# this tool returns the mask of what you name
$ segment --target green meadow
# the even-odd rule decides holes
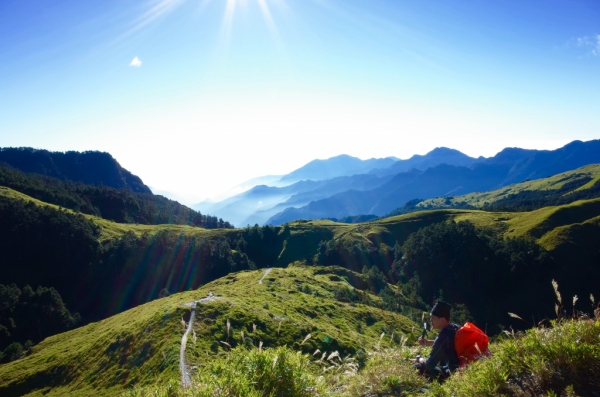
[[[597,222],[596,218],[600,215],[600,199],[577,201],[566,205],[547,207],[527,212],[490,212],[478,210],[446,209],[421,211],[360,224],[341,224],[326,220],[304,221],[300,220],[287,224],[290,234],[282,248],[278,265],[284,266],[295,261],[304,259],[308,251],[312,252],[320,240],[330,238],[337,240],[374,241],[392,246],[396,243],[402,244],[410,234],[422,227],[443,221],[469,221],[480,227],[488,226],[503,228],[506,237],[531,237],[542,243],[546,249],[553,250],[559,242],[554,236],[569,227],[591,222]],[[90,215],[83,215],[92,220],[101,228],[101,241],[118,238],[130,231],[139,236],[145,233],[152,235],[162,231],[170,231],[190,236],[223,237],[236,235],[238,229],[206,229],[183,225],[158,225],[120,224]],[[537,181],[527,182],[509,187],[515,191],[527,189],[555,187],[565,182],[557,182],[567,177],[580,174],[585,171],[595,178],[600,178],[600,165],[591,165],[578,170]],[[29,201],[41,206],[60,207],[37,200],[9,188],[0,187],[0,196],[12,199]],[[464,200],[471,204],[483,201],[483,194],[489,200],[504,194],[497,191],[488,193],[477,193],[453,198],[454,201]],[[421,202],[418,207],[425,207],[422,203],[436,203],[437,198]],[[68,212],[74,212],[68,209],[62,209]]]
[[[280,376],[291,382],[306,382],[302,393],[278,394],[274,381],[267,386],[276,395],[404,396],[421,394],[441,396],[534,395],[563,396],[588,395],[598,384],[596,377],[572,378],[573,373],[587,374],[588,368],[600,368],[598,321],[580,316],[575,320],[562,319],[545,328],[534,327],[526,333],[495,336],[492,359],[474,365],[442,386],[428,383],[411,371],[409,357],[426,351],[413,346],[421,331],[419,314],[424,310],[407,306],[402,286],[389,284],[385,287],[402,300],[404,305],[394,312],[386,310],[382,298],[369,285],[369,275],[338,266],[319,266],[320,251],[324,242],[377,251],[382,257],[394,257],[394,250],[420,229],[444,222],[470,222],[477,228],[495,231],[506,239],[521,238],[537,242],[551,254],[561,255],[582,242],[592,247],[600,226],[600,199],[590,199],[524,212],[495,212],[453,208],[421,211],[360,224],[343,224],[325,220],[311,221],[299,220],[273,229],[277,237],[268,249],[276,253],[272,270],[259,285],[264,269],[234,272],[195,289],[152,301],[102,320],[47,338],[34,347],[28,356],[0,366],[0,396],[105,396],[264,395],[255,387],[258,377]],[[85,214],[100,228],[98,241],[105,243],[118,240],[127,235],[156,235],[166,231],[177,235],[232,241],[242,235],[244,229],[204,229],[190,226],[121,224]],[[474,205],[523,190],[557,189],[585,173],[587,182],[576,189],[591,187],[600,177],[600,166],[589,166],[572,172],[508,187],[499,191],[451,198]],[[185,322],[189,320],[191,310],[186,304],[207,297],[209,292],[218,297],[215,301],[198,305],[192,335],[187,339],[186,354],[196,389],[184,391],[179,389],[179,350]],[[38,206],[60,207],[37,200],[11,189],[0,187],[0,196],[10,200],[24,200]],[[235,378],[239,382],[227,392],[220,386]],[[247,372],[249,360],[263,372]],[[531,358],[515,359],[517,352],[526,352]],[[340,298],[341,294],[353,294],[353,299]]]
[[[5,396],[37,395],[58,396],[114,395],[135,385],[166,384],[179,379],[178,365],[180,344],[183,333],[182,320],[189,320],[190,310],[185,304],[206,297],[210,291],[219,298],[213,302],[198,305],[193,329],[197,339],[188,338],[187,355],[190,365],[199,366],[228,355],[229,347],[252,345],[256,349],[260,342],[265,349],[283,345],[310,355],[317,349],[329,353],[351,354],[360,349],[371,349],[378,344],[382,348],[396,346],[404,335],[414,341],[420,334],[420,326],[400,314],[380,310],[376,306],[380,298],[366,291],[361,291],[372,305],[338,302],[333,296],[336,285],[352,288],[346,277],[348,270],[339,268],[308,267],[293,264],[285,269],[275,269],[258,285],[264,271],[246,271],[229,275],[195,290],[156,300],[98,322],[50,337],[34,347],[31,354],[19,360],[0,366],[0,395]],[[379,341],[382,332],[388,336]],[[308,333],[310,338],[302,344]],[[245,344],[242,338],[242,331],[246,339]]]
[[[466,205],[478,208],[482,208],[487,204],[492,204],[512,195],[517,195],[524,192],[540,192],[551,193],[561,190],[561,194],[566,197],[570,194],[577,192],[581,192],[592,189],[597,182],[600,181],[600,164],[592,164],[574,170],[562,173],[545,178],[534,180],[529,180],[519,183],[510,185],[491,191],[471,193],[459,196],[440,197],[424,200],[416,205],[416,209],[426,209],[432,207],[443,209],[455,207],[458,205]]]

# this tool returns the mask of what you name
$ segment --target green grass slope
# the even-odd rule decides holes
[[[290,233],[284,240],[275,266],[284,266],[299,260],[304,260],[315,255],[319,241],[336,240],[370,242],[377,245],[384,244],[391,248],[397,243],[402,244],[410,234],[425,226],[444,221],[469,221],[478,226],[506,227],[506,237],[531,237],[542,242],[547,249],[554,249],[555,240],[546,235],[559,227],[564,227],[588,221],[600,215],[600,199],[592,199],[559,206],[552,206],[529,212],[492,212],[477,210],[445,209],[428,210],[411,213],[360,224],[344,224],[327,220],[313,221],[305,221],[301,220],[289,223],[285,227]],[[211,238],[227,237],[235,238],[241,229],[206,229],[182,225],[146,225],[117,223],[89,215],[85,215],[101,228],[101,241],[119,238],[129,231],[139,236],[145,233],[152,235],[162,231],[170,231],[186,235],[193,235]],[[559,186],[560,175],[581,175],[584,169],[595,178],[600,178],[600,165],[591,165],[576,171],[558,175],[547,180],[526,182],[517,189],[532,188],[536,186]],[[6,187],[0,187],[0,196],[34,202],[37,205],[57,206],[40,201]],[[477,194],[492,196],[495,192]],[[476,203],[477,198],[471,198],[469,203]],[[279,232],[284,227],[276,227]],[[452,200],[462,199],[458,197]]]
[[[266,263],[259,261],[255,264],[259,267],[273,266],[284,267],[296,261],[306,261],[310,263],[314,260],[320,242],[330,240],[343,242],[347,245],[360,244],[372,246],[385,252],[391,250],[396,243],[402,245],[409,235],[426,226],[445,221],[469,221],[478,227],[492,227],[502,231],[506,237],[524,237],[534,239],[549,251],[555,250],[562,244],[586,237],[580,233],[568,231],[571,227],[592,229],[594,224],[588,223],[600,215],[600,199],[578,201],[560,206],[551,206],[528,212],[491,212],[479,210],[449,209],[420,211],[360,224],[344,224],[326,220],[316,221],[297,221],[272,229],[279,236],[265,247],[276,260]],[[100,227],[101,233],[99,238],[101,242],[118,239],[127,233],[154,235],[162,231],[166,231],[185,236],[193,236],[205,239],[236,240],[242,235],[246,229],[206,229],[181,225],[155,225],[121,224],[89,215],[84,215]],[[585,173],[588,179],[597,180],[600,176],[600,165],[590,165],[581,169],[542,180],[526,182],[509,188],[514,189],[532,189],[542,186],[546,188],[559,186],[571,178],[578,178]],[[28,201],[40,206],[59,207],[45,203],[8,188],[0,187],[0,196],[11,199]],[[470,203],[477,202],[474,195]]]
[[[179,379],[178,357],[182,332],[181,318],[188,320],[190,312],[183,304],[206,297],[210,290],[221,299],[198,306],[193,329],[197,337],[195,342],[190,336],[187,347],[188,362],[195,366],[201,366],[225,354],[226,346],[220,342],[226,342],[233,347],[242,344],[242,330],[255,346],[262,342],[265,348],[284,345],[310,354],[318,348],[324,351],[350,354],[361,348],[373,349],[382,332],[396,335],[395,339],[385,338],[381,343],[382,348],[396,345],[403,333],[413,339],[419,334],[418,325],[401,315],[384,311],[371,306],[338,302],[334,297],[336,287],[344,286],[351,288],[346,277],[349,271],[339,268],[293,266],[283,269],[275,269],[265,277],[262,284],[257,283],[265,271],[248,271],[231,274],[206,285],[197,290],[181,293],[142,305],[99,322],[48,338],[33,348],[32,354],[16,361],[0,366],[0,396],[65,396],[114,395],[134,385],[159,384]],[[360,292],[375,306],[379,299],[368,292]],[[311,337],[302,346],[301,341],[310,333]],[[231,326],[228,334],[227,319]]]
[[[192,387],[182,390],[177,383],[147,387],[137,387],[126,392],[123,397],[208,397],[217,396],[256,397],[267,396],[303,397],[318,396],[347,397],[398,396],[449,397],[453,396],[468,397],[498,396],[515,397],[597,396],[600,385],[598,373],[600,369],[600,320],[596,313],[596,320],[586,317],[553,321],[545,326],[531,329],[526,332],[510,333],[490,344],[491,357],[481,359],[458,371],[442,384],[419,375],[412,367],[416,354],[428,355],[431,348],[414,347],[403,344],[389,348],[371,349],[365,359],[357,363],[346,358],[330,357],[319,360],[310,355],[288,348],[258,350],[252,347],[235,349],[199,370],[192,378]]]
[[[146,226],[116,223],[90,217],[100,230],[97,238],[103,241],[97,257],[90,268],[74,263],[64,274],[75,275],[74,279],[86,281],[84,294],[73,289],[70,284],[60,283],[64,278],[61,273],[45,286],[57,288],[69,308],[95,321],[156,298],[163,288],[176,292],[192,289],[230,273],[245,269],[272,267],[285,267],[295,262],[303,262],[309,265],[337,265],[359,273],[368,273],[373,266],[395,283],[409,281],[402,278],[401,267],[408,264],[401,261],[403,245],[411,234],[424,227],[449,221],[469,221],[476,226],[495,229],[498,236],[536,240],[555,259],[549,269],[526,276],[531,278],[548,277],[558,279],[570,294],[582,294],[596,289],[587,284],[580,286],[581,281],[590,282],[595,278],[599,254],[594,238],[600,231],[594,219],[600,216],[600,199],[592,199],[525,212],[495,212],[456,209],[421,211],[361,224],[346,224],[329,221],[297,221],[278,227],[210,230],[173,225]],[[440,281],[427,269],[417,267],[405,274],[409,279],[415,270],[426,284],[427,295],[421,297],[426,303],[439,289]],[[521,240],[518,246],[513,244],[511,252],[522,251],[510,261],[513,266],[528,255]],[[377,274],[371,274],[371,291],[381,292]],[[1,188],[0,193],[18,199],[29,200],[26,196]],[[51,269],[64,258],[68,261],[68,251],[62,256],[40,268]],[[38,268],[22,277],[21,287],[40,272]],[[157,240],[132,238],[132,236],[157,235]],[[105,290],[114,290],[110,300],[103,296]],[[498,263],[509,263],[498,255]],[[406,301],[397,296],[398,300],[405,306]],[[495,323],[502,323],[501,318],[494,318]],[[572,268],[573,259],[578,267]],[[477,269],[477,262],[470,265]],[[477,304],[470,300],[464,303]]]
[[[578,224],[592,219],[600,215],[600,199],[578,201],[564,206],[548,207],[535,211],[529,212],[505,222],[510,226],[509,233],[525,235],[538,239],[540,239],[550,232],[559,227],[563,227]],[[548,238],[543,241],[550,242]],[[554,245],[550,244],[547,246],[551,247]]]
[[[585,262],[589,268],[589,280],[594,280],[597,260],[597,237],[600,232],[600,198],[524,212],[493,212],[453,209],[422,211],[361,224],[346,224],[327,221],[295,221],[281,227],[247,229],[213,230],[177,225],[149,225],[120,224],[87,215],[101,230],[99,238],[103,243],[120,238],[130,232],[137,236],[164,231],[210,239],[230,240],[232,246],[242,236],[248,240],[248,257],[262,244],[264,262],[256,260],[258,267],[278,266],[258,285],[264,270],[232,273],[197,289],[150,302],[101,321],[46,339],[34,347],[32,354],[14,362],[0,366],[0,396],[38,395],[114,395],[134,385],[160,384],[178,379],[178,353],[182,333],[181,318],[188,318],[190,310],[182,304],[203,298],[211,291],[222,299],[198,307],[194,331],[197,337],[188,339],[188,359],[193,366],[200,367],[227,354],[225,341],[234,348],[242,344],[242,333],[251,340],[243,342],[257,346],[260,341],[267,348],[284,345],[308,354],[316,350],[349,354],[360,348],[372,350],[382,332],[397,338],[382,340],[383,347],[397,346],[400,334],[414,339],[419,327],[405,317],[378,309],[380,298],[367,291],[366,276],[340,267],[299,266],[299,263],[317,264],[322,241],[339,242],[341,246],[353,248],[340,253],[357,253],[344,259],[344,266],[367,264],[374,256],[389,262],[395,245],[404,243],[410,235],[423,227],[446,221],[471,221],[475,226],[495,228],[507,237],[524,237],[534,239],[565,263],[571,258]],[[342,287],[353,289],[352,285],[366,289],[358,293],[365,304],[341,302],[335,299],[337,290]],[[0,187],[0,196],[8,199],[29,201],[38,206],[50,205],[10,189]],[[107,297],[124,293],[107,289]],[[199,261],[195,266],[209,266],[212,264]],[[135,262],[136,270],[148,264]],[[300,344],[308,334],[312,335],[305,343]],[[232,327],[227,333],[227,319]]]
[[[460,196],[441,197],[424,200],[416,205],[416,209],[422,209],[435,208],[439,209],[456,207],[461,205],[465,205],[480,208],[487,204],[492,204],[506,198],[511,195],[516,195],[523,192],[545,191],[549,193],[563,189],[567,186],[566,190],[560,194],[566,196],[574,192],[579,192],[591,189],[600,179],[600,164],[592,164],[577,169],[559,174],[546,178],[538,179],[510,185],[496,190],[484,192],[476,192]]]
[[[0,394],[4,396],[41,395],[70,395],[79,396],[102,395],[113,395],[128,384],[143,383],[165,377],[169,378],[177,376],[178,345],[180,338],[180,318],[186,312],[173,302],[162,300],[145,304],[100,322],[90,324],[74,330],[47,338],[33,348],[32,354],[16,361],[0,366]]]
[[[134,224],[118,223],[95,216],[86,214],[81,214],[85,217],[94,221],[101,229],[101,233],[100,240],[103,241],[118,238],[128,232],[132,232],[136,235],[139,236],[145,233],[152,235],[164,230],[190,235],[215,236],[226,235],[229,229],[208,229],[185,225],[166,224],[156,225]],[[0,186],[0,196],[10,199],[31,202],[39,206],[48,206],[57,209],[61,209],[70,213],[76,213],[75,211],[36,199],[25,194],[4,186]]]
[[[98,183],[91,185],[39,174],[22,172],[5,164],[0,164],[0,185],[19,191],[37,199],[87,214],[94,215],[110,220],[123,223],[162,224],[175,224],[190,225],[209,228],[231,228],[230,224],[215,217],[200,213],[176,202],[159,195],[155,195],[139,181],[141,185],[131,190],[123,184],[113,179],[112,187],[106,184]]]

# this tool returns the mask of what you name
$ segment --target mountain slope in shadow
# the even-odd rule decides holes
[[[122,167],[109,153],[96,151],[78,152],[74,151],[62,152],[53,152],[30,148],[0,148],[0,163],[5,163],[23,172],[40,174],[64,180],[68,180],[93,185],[102,185],[118,189],[126,188],[139,193],[152,193],[149,187],[144,184],[140,178]]]

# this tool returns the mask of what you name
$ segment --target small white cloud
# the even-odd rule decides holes
[[[134,67],[140,67],[142,65],[142,61],[136,56],[136,58],[135,56],[131,62],[130,62],[129,66]]]
[[[576,45],[579,47],[581,47],[589,45],[591,42],[590,43],[590,39],[588,36],[584,36],[576,39]]]
[[[585,48],[589,49],[589,54],[593,56],[600,56],[600,33],[592,36],[586,36],[580,37],[575,40],[575,45],[578,47]]]

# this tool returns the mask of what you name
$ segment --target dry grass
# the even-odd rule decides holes
[[[336,394],[340,396],[405,396],[415,394],[419,394],[426,389],[429,382],[412,368],[412,367],[418,349],[401,347],[393,349],[384,349],[381,351],[370,352],[366,366],[355,375],[347,378]]]
[[[305,338],[304,338],[300,344],[300,345],[304,345],[304,344],[307,340],[311,338],[311,334],[309,334],[311,333],[307,334]]]
[[[561,304],[562,306],[562,298],[559,291],[558,290],[558,283],[554,280],[552,280],[552,285],[557,299],[560,305]]]

